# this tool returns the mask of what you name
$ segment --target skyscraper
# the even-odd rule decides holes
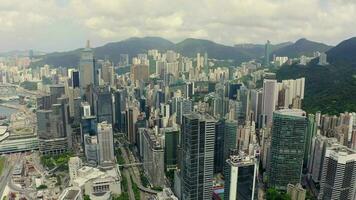
[[[305,142],[307,123],[306,113],[302,110],[298,109],[284,109],[273,112],[273,119],[271,149],[270,165],[268,171],[268,187],[274,187],[277,189],[286,190],[288,184],[295,184],[300,183],[301,178],[304,153]]]
[[[82,49],[79,65],[80,87],[83,91],[84,90],[86,89],[88,85],[94,85],[95,69],[95,62],[93,52],[91,48],[90,47],[90,43],[88,40],[87,43],[86,48]]]
[[[356,199],[356,151],[341,145],[337,145],[339,146],[328,148],[326,151],[323,165],[322,174],[320,185],[320,192],[318,198],[320,200],[329,199],[352,200]]]
[[[216,122],[214,118],[206,114],[202,114],[194,112],[183,116],[182,131],[182,167],[181,171],[182,175],[182,199],[186,200],[211,199],[212,195],[213,177],[214,155],[215,126]]]
[[[225,171],[224,199],[231,200],[253,200],[257,199],[257,188],[258,166],[259,163],[258,156],[256,158],[255,155],[247,155],[242,152],[236,153],[238,152],[233,152],[226,161],[227,165],[227,169]]]
[[[275,80],[269,79],[265,79],[263,82],[262,101],[262,119],[260,125],[260,127],[264,127],[270,125],[272,122],[272,118],[274,110],[275,111],[278,95],[277,81]]]
[[[270,64],[270,50],[271,50],[270,48],[271,44],[269,40],[268,39],[265,45],[265,50],[264,54],[265,52],[264,59],[264,64],[265,66],[269,66]]]
[[[98,123],[97,133],[98,133],[99,154],[100,165],[104,167],[106,166],[110,166],[115,163],[114,151],[113,140],[113,136],[112,125],[106,122],[101,122],[103,123]]]
[[[98,86],[94,88],[94,93],[93,97],[94,101],[93,100],[94,106],[94,114],[96,115],[98,124],[99,123],[105,121],[110,124],[114,123],[113,122],[113,112],[112,97],[111,90],[110,86],[106,85],[102,85],[104,86]]]
[[[149,76],[149,66],[145,64],[132,64],[131,69],[131,75],[132,81],[141,81],[148,80]]]

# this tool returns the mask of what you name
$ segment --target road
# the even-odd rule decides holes
[[[133,166],[125,169],[123,169],[130,173],[133,180],[136,184],[140,190],[141,199],[147,199],[153,195],[151,194],[156,194],[157,192],[148,188],[144,187],[141,182],[140,173],[140,172],[137,166]],[[125,161],[125,163],[136,163],[138,162],[130,151],[126,151],[126,149],[121,145],[120,150],[121,148],[122,155]]]

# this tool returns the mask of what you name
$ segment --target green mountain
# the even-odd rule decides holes
[[[128,54],[131,56],[136,55],[140,53],[147,52],[147,50],[152,49],[165,50],[174,48],[174,43],[159,37],[148,37],[140,38],[134,37],[129,39],[118,42],[109,43],[99,47],[93,48],[94,54],[97,59],[109,59],[115,63],[118,63],[119,61],[120,54]],[[61,66],[65,67],[74,66],[78,66],[80,55],[80,51],[83,49],[76,49],[76,50],[64,52],[56,52],[48,54],[41,56],[39,61],[32,63],[32,66],[43,66],[44,64],[48,64],[54,66]]]
[[[254,44],[249,43],[245,44],[237,44],[233,46],[240,51],[243,51],[251,57],[258,58],[262,58],[264,55],[265,49],[265,45],[263,44]],[[294,44],[290,42],[283,42],[285,43],[275,44],[271,44],[271,50],[274,51],[289,45]]]
[[[175,50],[180,53],[186,56],[191,57],[195,57],[197,53],[201,53],[202,54],[207,51],[209,58],[213,58],[217,59],[226,60],[228,59],[235,60],[235,62],[240,63],[244,61],[247,61],[254,58],[245,52],[239,49],[229,46],[216,43],[208,40],[188,38],[180,42],[175,45]]]
[[[318,59],[312,60],[307,66],[303,66],[295,64],[290,66],[282,66],[277,72],[277,78],[280,80],[294,78],[305,77],[306,81],[305,86],[305,98],[303,104],[303,108],[307,111],[313,113],[320,110],[324,113],[337,114],[344,111],[355,112],[356,110],[356,37],[342,42],[335,47],[326,52],[330,65],[324,66],[318,66]]]
[[[294,43],[283,47],[276,50],[272,51],[271,55],[282,56],[287,56],[291,58],[294,58],[302,56],[300,55],[312,56],[315,51],[324,52],[325,52],[331,48],[333,47],[325,44],[312,41],[303,38],[298,40]]]

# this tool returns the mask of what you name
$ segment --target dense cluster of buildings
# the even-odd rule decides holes
[[[117,65],[105,60],[96,60],[89,44],[82,50],[78,69],[52,69],[47,66],[41,67],[38,77],[51,77],[52,85],[39,85],[38,89],[47,93],[37,99],[37,126],[38,150],[45,155],[57,155],[68,151],[83,152],[84,159],[74,157],[70,159],[69,166],[71,187],[63,191],[62,200],[68,195],[76,197],[86,194],[94,198],[108,198],[113,194],[117,195],[121,194],[120,181],[120,172],[116,166],[115,147],[115,137],[123,135],[136,153],[151,186],[165,188],[158,196],[162,199],[222,199],[213,192],[218,189],[226,200],[264,198],[266,188],[272,188],[288,193],[293,200],[306,199],[306,189],[319,199],[356,199],[356,113],[342,113],[338,116],[307,113],[301,109],[304,96],[305,78],[277,81],[275,74],[267,72],[260,64],[254,61],[243,63],[239,68],[214,66],[214,59],[209,59],[207,53],[197,54],[196,58],[189,58],[171,50],[164,52],[150,50],[144,54],[139,54],[130,60],[127,54],[120,55],[120,61]],[[265,67],[270,65],[270,43],[266,43]],[[272,62],[282,65],[288,62],[288,57],[276,57]],[[327,65],[325,54],[319,54],[320,65]],[[167,185],[169,172],[175,175]],[[128,73],[118,73],[123,68],[129,68]],[[260,81],[261,87],[256,87]],[[240,81],[248,77],[247,81]]]

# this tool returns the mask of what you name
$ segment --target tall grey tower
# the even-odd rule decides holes
[[[182,189],[181,187],[182,194],[182,199],[185,200],[211,199],[212,197],[213,176],[214,158],[214,149],[215,127],[216,122],[214,118],[206,114],[202,114],[194,112],[183,116],[182,126]]]
[[[80,86],[81,90],[85,90],[89,84],[94,84],[95,70],[94,56],[93,51],[90,47],[90,43],[88,39],[86,47],[82,50],[79,65],[79,73],[80,79],[79,77],[80,82]]]

